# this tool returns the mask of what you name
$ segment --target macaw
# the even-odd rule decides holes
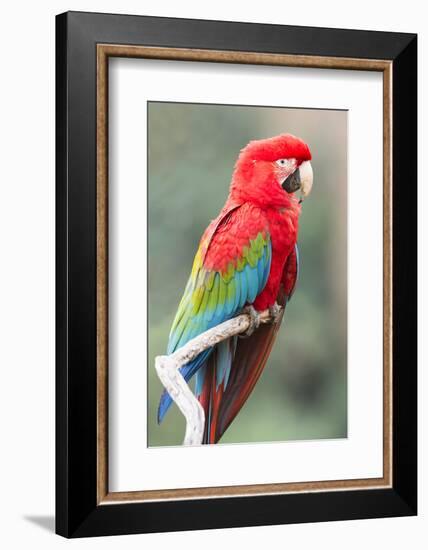
[[[200,241],[189,279],[170,330],[167,353],[171,354],[191,339],[245,310],[250,314],[252,323],[246,337],[232,337],[203,352],[181,369],[181,373],[187,382],[195,375],[195,393],[205,411],[205,427],[203,444],[217,443],[246,401],[263,371],[278,332],[286,304],[293,294],[298,274],[298,251],[297,246],[298,224],[302,201],[310,193],[313,180],[310,149],[304,141],[290,134],[282,134],[273,138],[250,141],[241,151],[235,164],[227,200],[219,215],[209,224]],[[158,410],[158,424],[162,421],[172,402],[170,395],[165,390],[161,397]],[[266,309],[270,311],[274,322],[259,325],[259,314]]]

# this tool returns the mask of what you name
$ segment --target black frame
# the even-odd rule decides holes
[[[186,530],[415,515],[417,511],[417,294],[417,198],[417,36],[412,34],[301,27],[72,12],[56,17],[56,255],[56,527],[56,532],[66,537]],[[373,489],[156,502],[97,505],[96,356],[96,43],[157,46],[388,60],[393,61],[393,439],[393,488]]]

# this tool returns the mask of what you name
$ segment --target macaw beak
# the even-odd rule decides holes
[[[300,168],[298,168],[284,180],[282,184],[282,188],[288,193],[293,193],[299,189],[301,188]]]
[[[310,194],[313,182],[313,173],[311,163],[308,161],[304,161],[299,168],[295,170],[292,174],[285,179],[282,184],[283,189],[288,193],[293,193],[298,190],[301,190],[302,200],[306,198]]]

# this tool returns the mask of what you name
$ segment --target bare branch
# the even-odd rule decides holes
[[[180,368],[195,359],[201,352],[233,336],[245,333],[249,329],[251,322],[250,314],[245,312],[225,322],[210,329],[191,340],[171,355],[167,356],[158,356],[155,360],[155,368],[162,383],[186,419],[186,430],[183,445],[198,445],[202,444],[205,420],[204,410],[179,371]],[[260,323],[267,323],[273,320],[268,309],[259,314]]]

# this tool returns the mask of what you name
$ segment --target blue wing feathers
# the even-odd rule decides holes
[[[262,256],[259,260],[257,264],[257,270],[258,280],[261,287],[264,287],[264,280],[265,260],[265,256],[266,252],[265,249]]]
[[[259,284],[258,277],[257,268],[253,268],[247,263],[244,270],[246,275],[248,290],[247,298],[247,302],[253,303],[259,292]]]
[[[191,339],[211,328],[231,318],[247,303],[253,303],[257,296],[265,286],[269,275],[272,251],[269,237],[266,242],[258,252],[258,261],[253,263],[253,268],[247,260],[244,266],[235,269],[233,275],[227,279],[218,272],[213,273],[205,270],[201,264],[197,265],[187,283],[185,293],[180,303],[179,309],[173,323],[166,352],[170,354],[183,346]],[[216,387],[223,383],[225,388],[228,382],[236,346],[237,338],[235,337],[216,346]],[[195,390],[197,397],[201,395],[206,376],[206,362],[213,350],[213,348],[205,351],[180,370],[183,376],[187,382],[196,374],[196,381]],[[158,422],[162,421],[172,402],[171,396],[164,390],[160,400],[158,412]]]
[[[226,389],[230,374],[232,364],[236,348],[237,340],[236,336],[220,343],[216,348],[217,357],[216,368],[216,390],[223,382],[223,388]]]
[[[198,398],[202,394],[207,368],[206,362],[205,364],[201,365],[199,369],[197,371],[195,375],[195,394]]]
[[[248,289],[247,278],[245,271],[242,271],[237,273],[237,275],[239,279],[238,283],[240,288],[240,295],[239,306],[237,306],[241,309],[245,304],[247,300],[248,293]]]
[[[224,341],[217,345],[216,351],[217,355],[216,368],[216,389],[225,379],[227,375],[228,378],[228,372],[230,369],[233,357],[231,355],[231,351],[230,346],[228,341]]]

